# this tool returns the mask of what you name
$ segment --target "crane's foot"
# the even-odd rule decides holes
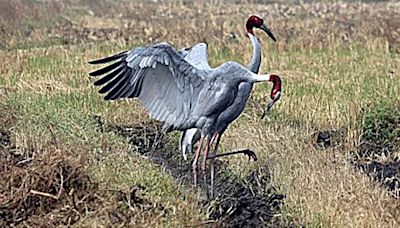
[[[248,149],[242,149],[244,150],[240,150],[224,153],[215,155],[207,157],[207,159],[213,159],[219,157],[228,156],[238,154],[243,154],[248,156],[250,161],[250,159],[253,159],[255,161],[259,160],[258,159],[256,155],[252,150]]]

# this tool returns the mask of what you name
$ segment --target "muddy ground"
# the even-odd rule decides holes
[[[365,174],[369,175],[389,190],[395,198],[400,199],[400,136],[392,139],[374,140],[367,140],[357,147],[357,149],[354,153],[353,164],[357,167],[361,169]],[[397,124],[400,130],[400,122],[395,124]]]
[[[290,223],[284,224],[279,218],[280,212],[285,196],[278,193],[270,184],[270,173],[266,164],[260,166],[260,168],[251,172],[248,176],[242,179],[230,173],[228,168],[221,158],[217,166],[219,170],[215,185],[216,195],[213,199],[206,199],[206,187],[203,182],[198,189],[204,193],[203,203],[211,222],[207,225],[221,227],[239,227],[290,226]],[[174,177],[189,187],[192,187],[192,169],[191,160],[184,161],[180,153],[176,143],[171,143],[167,135],[161,133],[161,125],[154,122],[147,122],[140,125],[113,126],[104,124],[100,117],[95,117],[99,126],[102,131],[111,131],[126,138],[130,144],[137,148],[137,152],[147,157],[155,163],[161,166]],[[201,182],[200,174],[199,178]]]
[[[397,158],[395,153],[398,153],[400,149],[400,140],[398,139],[393,141],[374,141],[366,140],[356,147],[352,154],[350,162],[357,168],[367,175],[371,176],[376,182],[389,190],[389,191],[395,198],[400,199],[400,161],[398,156]],[[334,146],[339,146],[343,144],[344,137],[339,137],[340,133],[336,130],[325,130],[318,131],[317,135],[314,139],[314,143],[316,147],[322,150]],[[386,160],[378,159],[383,156],[387,156]]]
[[[27,148],[17,148],[12,130],[16,117],[16,112],[10,108],[2,107],[0,115],[4,118],[0,119],[0,176],[0,226],[48,226],[71,225],[80,222],[86,218],[95,215],[112,223],[123,225],[133,221],[138,213],[148,213],[168,217],[169,211],[161,204],[155,203],[145,195],[146,189],[140,186],[133,186],[128,190],[105,190],[100,187],[99,183],[93,182],[84,166],[86,162],[81,158],[67,151],[62,151],[51,143],[38,153],[34,146]],[[261,164],[245,178],[240,178],[232,174],[223,159],[219,159],[218,168],[219,172],[216,181],[216,197],[208,200],[204,197],[201,202],[205,213],[209,214],[209,219],[204,225],[215,227],[256,227],[269,226],[280,227],[295,226],[289,221],[281,221],[280,212],[285,196],[278,193],[270,183],[270,173],[266,164]],[[396,154],[400,148],[398,133],[400,122],[395,115],[388,114],[386,119],[380,120],[380,126],[374,125],[370,137],[364,137],[363,143],[354,149],[352,164],[387,188],[395,198],[399,198],[400,172],[400,162]],[[132,152],[139,153],[164,168],[167,172],[189,188],[192,188],[191,161],[184,161],[175,141],[160,131],[160,125],[155,122],[144,122],[140,124],[120,126],[107,124],[98,116],[94,116],[100,132],[112,132],[125,138],[135,148]],[[343,130],[320,130],[313,137],[318,148],[323,149],[334,146],[341,146],[345,137]],[[205,186],[201,184],[198,190],[205,194]],[[379,156],[391,158],[384,162]]]
[[[16,120],[15,112],[3,108],[0,114],[4,117],[0,124],[0,173],[2,177],[0,181],[0,227],[21,226],[44,226],[48,227],[77,224],[92,216],[103,219],[114,225],[123,225],[133,221],[138,213],[145,213],[168,217],[169,212],[163,205],[152,202],[145,194],[146,190],[141,186],[133,186],[128,190],[105,190],[97,183],[92,180],[83,164],[87,164],[84,159],[67,151],[62,151],[51,143],[39,152],[33,148],[17,148],[12,131],[12,127]],[[213,199],[202,199],[203,208],[209,215],[209,220],[202,225],[213,227],[252,227],[275,226],[290,226],[290,223],[283,223],[280,219],[280,210],[285,196],[278,193],[270,184],[270,176],[267,166],[262,166],[249,174],[246,178],[242,179],[230,174],[228,169],[222,160],[218,165],[220,172],[216,182],[216,188],[217,196]],[[167,135],[159,133],[159,124],[152,122],[131,126],[121,126],[105,125],[100,118],[96,117],[100,131],[112,131],[126,138],[130,144],[137,148],[136,152],[146,156],[155,163],[165,167],[166,171],[190,188],[192,185],[190,161],[183,161],[177,147],[173,145]],[[204,192],[204,185],[198,189]]]

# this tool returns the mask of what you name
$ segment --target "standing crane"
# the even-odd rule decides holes
[[[253,84],[249,83],[250,84],[242,84],[239,88],[238,93],[233,104],[226,109],[220,116],[216,125],[219,133],[216,138],[215,148],[213,154],[210,158],[212,159],[211,168],[211,195],[213,195],[215,172],[215,166],[217,154],[217,149],[219,146],[220,140],[222,135],[230,123],[234,121],[240,114],[243,110],[252,90]],[[253,15],[247,19],[246,26],[247,34],[251,41],[253,48],[253,54],[248,69],[254,73],[258,73],[261,63],[261,45],[254,33],[253,29],[258,28],[267,33],[274,42],[276,39],[268,27],[260,17]],[[206,45],[201,43],[189,49],[180,50],[185,59],[193,65],[199,68],[210,69],[208,63]],[[191,152],[193,146],[200,138],[200,129],[189,129],[182,133],[180,141],[180,147],[185,161],[187,158],[186,151]],[[266,115],[265,114],[280,97],[280,92],[275,92],[268,104],[266,109],[262,117]],[[277,78],[275,83],[276,87],[280,91],[281,82],[279,78]],[[238,153],[244,152],[251,156],[256,157],[248,150],[235,151]],[[230,153],[220,154],[218,156],[230,155],[235,153],[229,152]]]
[[[183,131],[193,128],[199,129],[201,134],[200,141],[194,157],[192,166],[194,184],[197,185],[197,164],[203,143],[205,145],[202,166],[202,173],[206,184],[206,162],[209,149],[215,139],[220,137],[220,131],[226,127],[219,128],[218,124],[229,124],[224,116],[230,116],[226,111],[236,100],[239,90],[244,86],[265,81],[274,82],[271,98],[280,93],[280,80],[278,75],[271,74],[259,75],[255,74],[236,62],[231,61],[214,68],[205,69],[195,67],[190,63],[168,43],[160,43],[152,46],[134,48],[112,56],[88,62],[92,64],[102,64],[109,63],[108,66],[92,72],[88,74],[94,77],[103,76],[93,84],[97,86],[104,86],[98,91],[102,94],[106,93],[105,100],[115,100],[121,98],[138,98],[148,111],[151,117],[164,123],[163,130],[167,132],[175,130]],[[239,114],[233,109],[232,114],[236,118]]]
[[[248,66],[249,70],[255,73],[258,73],[261,63],[261,45],[259,41],[255,35],[253,29],[256,28],[260,29],[267,33],[274,42],[276,39],[268,27],[261,18],[255,15],[251,15],[248,19],[246,23],[246,28],[247,34],[252,44],[253,50],[253,54],[250,62]],[[204,43],[200,43],[190,48],[186,48],[179,51],[184,56],[187,61],[197,68],[210,69],[210,67],[208,64],[206,45]],[[183,154],[184,159],[187,160],[187,152],[192,152],[192,147],[200,138],[200,131],[197,129],[189,129],[181,134],[180,143],[180,147]],[[250,93],[252,88],[240,88],[238,95],[239,94],[245,94],[245,97],[241,96],[246,102]],[[249,89],[250,91],[244,91]],[[219,138],[222,136],[220,134]]]

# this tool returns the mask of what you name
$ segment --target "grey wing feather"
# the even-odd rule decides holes
[[[104,85],[99,92],[106,93],[105,100],[114,100],[120,98],[131,98],[135,97],[139,99],[149,111],[151,116],[160,121],[165,123],[164,128],[169,129],[177,129],[182,125],[191,113],[195,104],[192,103],[198,100],[197,97],[201,89],[205,82],[205,72],[192,66],[168,44],[163,43],[148,47],[140,47],[106,58],[89,62],[93,64],[108,63],[116,61],[110,65],[88,74],[92,76],[96,76],[105,75],[94,84],[96,85]]]
[[[207,45],[204,43],[199,43],[190,48],[181,49],[179,52],[184,58],[187,62],[188,62],[193,66],[199,69],[208,69],[206,70],[213,69],[209,66],[208,62],[207,49]]]

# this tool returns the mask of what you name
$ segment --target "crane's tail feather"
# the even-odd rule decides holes
[[[108,63],[112,61],[117,60],[121,58],[125,55],[127,51],[125,51],[120,53],[119,53],[115,55],[111,56],[96,60],[89,61],[88,63],[91,64],[101,64]]]
[[[187,160],[187,151],[191,152],[191,145],[192,144],[188,143],[187,134],[189,131],[185,131],[182,133],[181,134],[179,147],[181,151],[185,161]]]

